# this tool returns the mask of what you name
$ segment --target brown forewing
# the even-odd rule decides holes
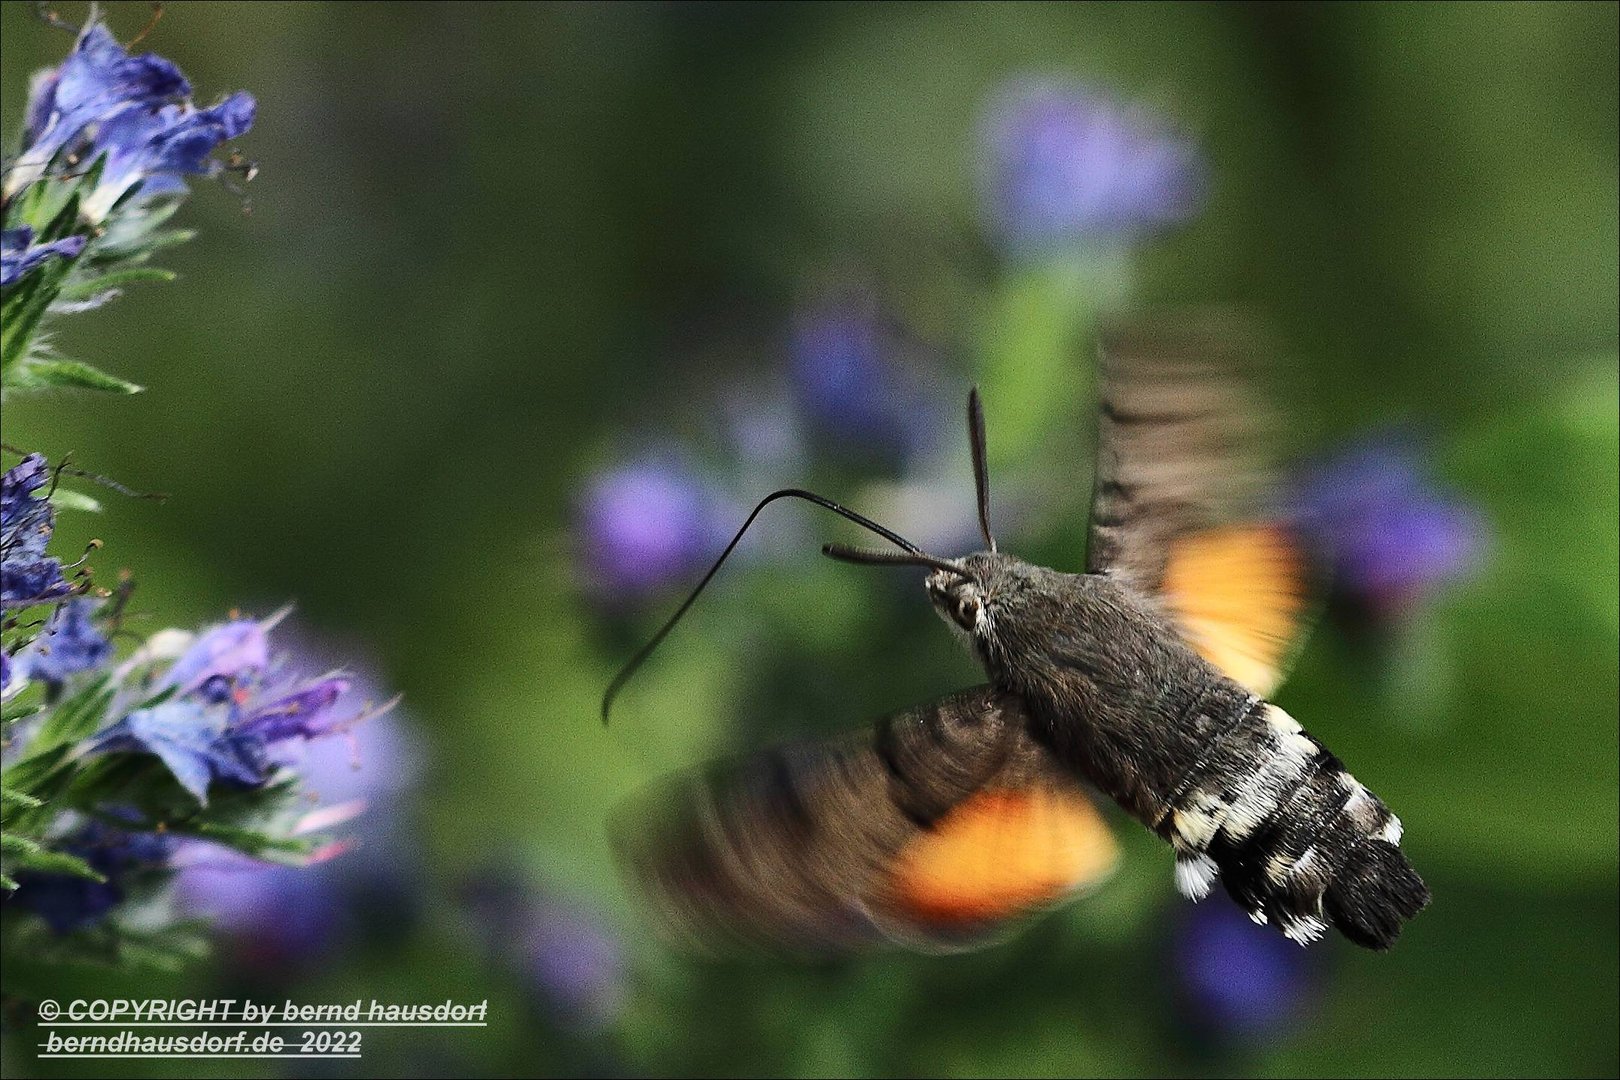
[[[661,923],[681,936],[710,947],[731,940],[766,942],[797,950],[837,950],[889,938],[936,948],[971,944],[1011,917],[1053,901],[1102,876],[1113,865],[1113,841],[1083,794],[1030,735],[1023,703],[1011,694],[980,686],[889,717],[867,733],[821,743],[781,747],[670,784],[621,818],[617,838],[627,865],[650,899]]]
[[[1230,318],[1207,315],[1114,329],[1104,336],[1098,455],[1087,569],[1115,577],[1145,595],[1156,597],[1192,646],[1233,678],[1265,697],[1279,684],[1284,663],[1296,643],[1310,594],[1307,565],[1297,537],[1276,517],[1275,476],[1268,459],[1272,415],[1258,392],[1253,330]]]

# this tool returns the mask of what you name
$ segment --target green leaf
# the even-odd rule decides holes
[[[160,203],[149,203],[142,210],[138,223],[126,221],[127,229],[118,231],[122,239],[115,240],[110,236],[104,237],[93,253],[99,263],[129,263],[143,260],[159,247],[166,246],[165,242],[154,243],[154,238],[167,235],[160,229],[177,214],[183,201],[178,199]],[[185,230],[188,239],[194,230]]]
[[[43,703],[36,700],[27,702],[19,700],[13,700],[0,709],[0,722],[8,725],[37,713],[43,709]]]
[[[16,371],[10,385],[18,389],[79,388],[127,394],[139,393],[143,388],[79,361],[63,360],[33,360],[23,365]]]
[[[177,695],[179,691],[179,686],[170,685],[141,700],[137,707],[142,709],[151,708],[164,703]]]
[[[38,793],[42,781],[56,768],[62,764],[70,749],[66,746],[60,746],[47,750],[38,750],[37,745],[30,748],[32,752],[25,758],[6,768],[0,775],[1,786]]]
[[[42,801],[24,792],[10,788],[0,788],[0,805],[7,807],[19,807],[25,809],[37,808],[43,805]]]
[[[221,843],[249,856],[299,866],[314,849],[314,843],[304,838],[278,837],[257,829],[238,827],[210,821],[199,821],[189,824],[175,824],[170,832],[191,835]]]
[[[142,256],[169,247],[190,241],[197,235],[197,230],[189,228],[177,228],[155,231],[141,237],[137,243],[132,246],[132,250],[138,249]]]
[[[73,233],[77,225],[78,212],[81,199],[81,191],[93,188],[104,160],[104,158],[91,170],[94,176],[86,177],[87,183],[76,189],[64,200],[55,214],[45,226],[37,230],[35,239],[39,242],[52,242],[63,238]]]
[[[208,922],[200,920],[188,920],[173,925],[149,929],[137,929],[127,926],[119,926],[116,943],[118,959],[122,964],[133,967],[155,968],[167,971],[179,971],[209,954]]]
[[[5,322],[8,327],[26,305],[30,304],[35,293],[39,287],[39,283],[45,267],[51,266],[51,262],[47,261],[34,271],[23,276],[18,280],[3,289]]]
[[[58,293],[61,282],[69,268],[65,260],[48,260],[29,273],[8,292],[0,310],[0,385],[10,387],[14,376],[19,373],[21,360],[27,355],[39,323]]]
[[[69,755],[71,747],[64,745],[42,753],[37,753],[7,768],[0,776],[0,788],[23,791],[44,802],[49,802],[72,775],[73,770]],[[31,815],[35,812],[14,804],[0,807],[6,825],[14,824],[14,819]]]
[[[95,732],[100,725],[113,696],[108,676],[103,675],[60,703],[40,727],[30,744],[30,756],[50,751],[60,746],[74,744]]]
[[[50,497],[50,501],[55,508],[94,513],[100,513],[103,508],[99,500],[83,493],[59,487]]]
[[[61,291],[60,296],[65,299],[74,300],[90,297],[112,289],[132,284],[151,282],[171,282],[179,276],[174,271],[153,267],[132,267],[69,283]]]
[[[105,876],[95,870],[81,858],[47,848],[37,840],[14,833],[0,833],[0,855],[5,856],[7,876],[23,871],[64,874],[101,882],[106,880]]]

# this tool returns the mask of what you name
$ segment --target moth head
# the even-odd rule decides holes
[[[970,635],[982,633],[986,622],[986,595],[980,582],[975,578],[940,569],[929,575],[925,583],[926,590],[936,610],[948,623]]]
[[[971,554],[938,567],[926,577],[925,586],[934,608],[948,624],[977,639],[986,640],[993,634],[999,617],[1005,617],[1008,604],[1017,605],[1019,597],[1027,591],[1030,566],[1013,555],[989,550]]]

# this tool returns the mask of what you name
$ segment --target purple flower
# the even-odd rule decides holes
[[[294,738],[309,740],[327,734],[334,722],[334,706],[350,687],[349,679],[339,676],[328,676],[255,706],[249,714],[237,722],[236,729],[240,732],[252,734],[268,743],[278,743]]]
[[[623,1003],[625,960],[619,940],[586,908],[525,887],[504,870],[483,875],[463,891],[464,902],[492,957],[527,983],[547,1009],[562,1022],[575,1028],[596,1029],[610,1021]]]
[[[18,887],[9,900],[39,915],[55,933],[63,934],[98,922],[123,900],[130,881],[137,873],[164,868],[173,848],[173,838],[149,833],[127,831],[93,820],[74,833],[58,849],[81,858],[106,878],[100,882],[72,875],[21,871],[16,876]]]
[[[1294,490],[1291,509],[1294,522],[1334,570],[1336,587],[1347,596],[1374,611],[1393,611],[1412,603],[1446,581],[1464,575],[1476,565],[1483,544],[1484,526],[1478,511],[1431,482],[1417,442],[1409,437],[1384,433],[1355,443],[1306,471]]]
[[[203,802],[213,781],[241,787],[257,786],[268,779],[277,763],[270,749],[291,739],[312,740],[352,726],[371,715],[364,706],[340,705],[350,688],[350,679],[334,673],[310,680],[273,671],[265,635],[280,617],[264,621],[237,620],[212,628],[197,638],[155,685],[156,690],[174,689],[175,696],[132,712],[98,734],[88,748],[93,752],[145,752],[159,757],[187,791]]]
[[[1025,81],[1008,86],[989,108],[982,126],[984,208],[993,232],[1007,248],[1020,252],[1078,245],[1108,244],[1186,221],[1201,207],[1204,191],[1203,162],[1190,142],[1093,88],[1068,81]]]
[[[225,167],[211,156],[217,146],[246,132],[251,127],[257,105],[252,95],[239,91],[212,107],[198,109],[189,104],[168,104],[154,110],[141,109],[127,110],[99,126],[90,154],[104,157],[103,168],[95,188],[81,205],[81,215],[89,222],[100,222],[127,192],[137,188],[142,199],[165,194],[181,194],[186,190],[183,175],[215,176]]]
[[[20,607],[60,598],[72,591],[69,583],[63,579],[60,561],[44,553],[54,525],[54,512],[48,500],[34,495],[50,478],[46,462],[42,455],[32,454],[4,474],[0,481],[0,608]]]
[[[604,931],[603,927],[579,908],[549,903],[532,914],[525,931],[514,944],[522,971],[566,1019],[585,1027],[597,1027],[611,1017],[621,1004],[624,959],[619,944]]]
[[[420,752],[405,720],[394,711],[372,711],[361,724],[346,720],[339,737],[324,739],[287,739],[271,746],[271,758],[299,772],[303,789],[318,799],[321,806],[361,803],[387,812],[365,816],[365,842],[379,841],[385,831],[396,825],[404,803],[420,772]],[[379,700],[376,684],[364,674],[349,674],[348,698],[361,701]]]
[[[87,747],[90,752],[145,752],[159,757],[181,785],[201,802],[206,802],[207,788],[217,780],[241,787],[254,787],[267,780],[271,770],[262,740],[232,730],[230,703],[211,704],[205,700],[175,699],[132,712],[100,733]]]
[[[269,650],[266,626],[257,620],[237,619],[211,628],[200,635],[158,682],[157,688],[177,687],[182,694],[198,689],[211,679],[233,680],[239,676],[262,670],[269,665]]]
[[[1173,980],[1189,1017],[1199,1029],[1218,1035],[1246,1039],[1278,1035],[1298,1020],[1314,989],[1313,961],[1309,952],[1270,928],[1255,924],[1245,912],[1218,894],[1188,908],[1172,940]]]
[[[60,80],[60,68],[47,68],[35,72],[31,77],[22,140],[22,146],[25,152],[35,148],[54,116],[56,90]]]
[[[603,599],[613,602],[634,602],[678,583],[686,583],[717,557],[741,519],[710,479],[670,457],[649,457],[602,472],[591,479],[578,503],[575,529],[587,582]]]
[[[33,79],[26,115],[23,151],[6,175],[3,188],[6,199],[44,174],[54,158],[90,125],[109,121],[130,110],[153,109],[190,93],[190,86],[174,64],[151,53],[131,57],[103,25],[93,22],[85,27],[68,57],[56,70],[41,73]]]
[[[398,714],[391,712],[371,717],[340,737],[307,741],[287,740],[269,747],[270,759],[299,773],[300,787],[323,808],[311,813],[314,818],[359,814],[343,826],[342,854],[299,868],[267,863],[201,842],[177,859],[176,894],[186,910],[211,918],[232,940],[236,959],[266,973],[291,971],[328,957],[359,924],[368,907],[385,906],[393,923],[412,906],[411,881],[417,856],[406,818],[406,801],[418,773],[417,750]],[[356,675],[354,692],[370,697],[370,682]]]
[[[54,241],[37,244],[33,243],[33,230],[26,226],[0,231],[0,286],[11,286],[30,271],[50,258],[77,258],[88,239],[83,236],[70,236]]]
[[[342,899],[321,864],[297,867],[264,863],[231,850],[210,845],[189,845],[180,858],[175,891],[183,909],[210,919],[235,942],[241,960],[263,971],[288,971],[326,953],[335,943],[342,920]]]
[[[110,659],[114,648],[95,626],[92,617],[99,606],[99,601],[81,597],[65,602],[54,611],[44,627],[18,657],[28,679],[59,685],[71,675],[96,669]]]
[[[839,450],[901,462],[929,449],[940,428],[937,401],[904,373],[897,359],[897,335],[886,326],[872,304],[855,299],[823,303],[803,310],[795,320],[790,346],[790,368],[795,391],[806,416],[821,434],[834,437]]]
[[[158,195],[184,193],[184,175],[216,175],[224,166],[210,156],[224,142],[247,132],[253,121],[256,103],[250,94],[234,93],[214,106],[198,109],[190,101],[191,86],[173,63],[152,54],[131,57],[102,25],[93,22],[83,31],[73,51],[58,70],[37,75],[32,85],[25,126],[25,150],[6,174],[3,191],[7,199],[45,174],[54,160],[64,153],[81,170],[101,161],[97,184],[80,205],[80,215],[87,221],[99,224],[119,201],[134,190],[144,200]]]

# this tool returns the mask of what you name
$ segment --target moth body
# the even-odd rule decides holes
[[[1257,922],[1273,922],[1290,938],[1308,944],[1331,923],[1361,945],[1389,947],[1403,923],[1427,902],[1427,891],[1398,848],[1402,828],[1397,818],[1286,712],[1247,690],[1193,650],[1155,602],[1103,573],[1065,574],[998,553],[980,552],[961,560],[971,579],[935,571],[925,586],[937,610],[969,639],[994,686],[1019,695],[1028,705],[1035,736],[1062,762],[1171,844],[1177,853],[1176,882],[1182,894],[1201,900],[1218,878]]]

